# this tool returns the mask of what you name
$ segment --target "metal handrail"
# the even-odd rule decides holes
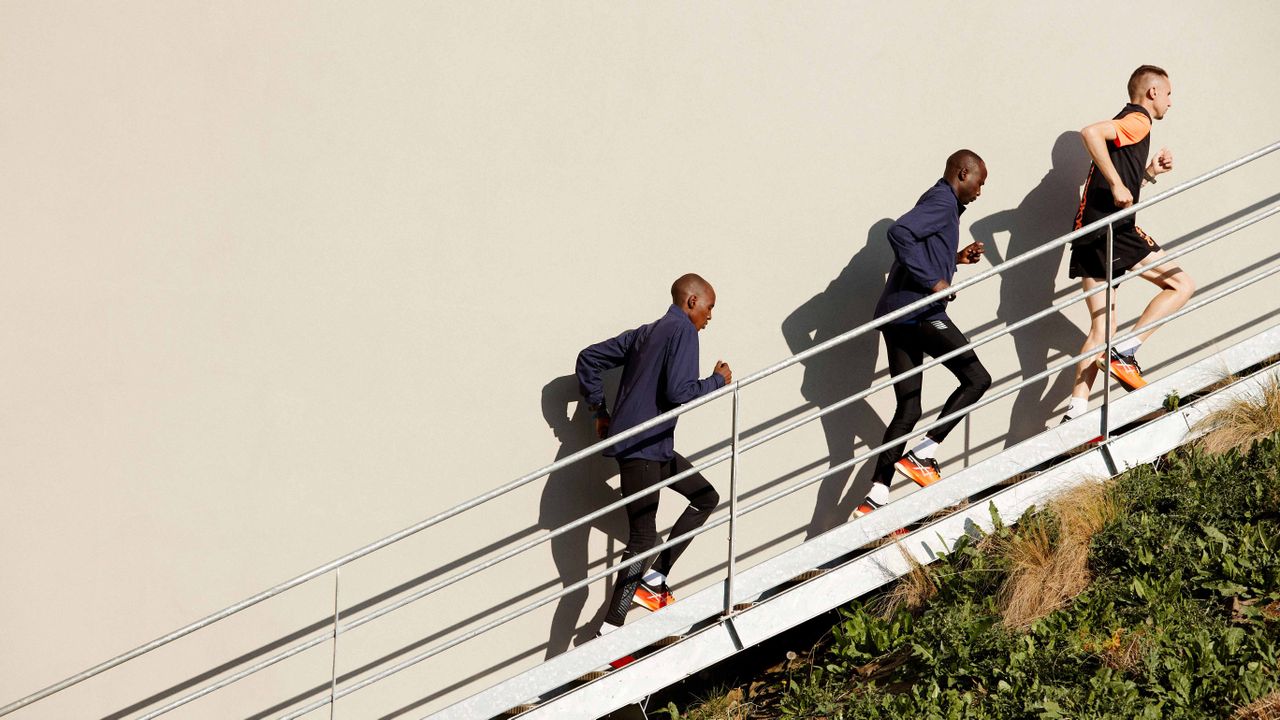
[[[334,570],[507,493],[542,477],[594,455],[606,448],[731,393],[735,395],[744,387],[916,311],[940,299],[1007,271],[1038,256],[1127,217],[1280,149],[1278,142],[1259,149],[1141,202],[1051,241],[970,278],[796,354],[641,424],[603,440],[501,486],[349,553],[147,643],[0,708],[1,717],[158,648]],[[734,443],[734,450],[716,456],[708,466],[721,462],[836,409],[829,407],[790,424],[785,428],[744,444]],[[991,334],[969,344],[974,346],[1005,335],[1033,320],[1029,318],[1020,323],[1002,328],[1003,332]],[[861,393],[861,397],[905,378],[905,374]],[[375,618],[366,616],[340,628],[340,632]],[[936,358],[924,366],[914,369],[919,373],[942,362]],[[653,492],[679,479],[675,477],[648,490]],[[1104,291],[1127,277],[1096,288],[1094,292]],[[1003,396],[1006,392],[966,410],[971,411]],[[323,641],[317,638],[305,644],[310,647]],[[429,593],[420,591],[413,599],[419,599]],[[1255,222],[1271,215],[1273,211],[1252,220]],[[1186,313],[1181,312],[1163,320],[1167,321]],[[1038,319],[1051,311],[1046,310],[1034,317]],[[285,658],[279,656],[261,667]],[[392,609],[402,607],[407,601],[395,605]],[[855,401],[851,398],[840,402],[845,404]],[[326,632],[324,638],[332,638],[334,634]],[[610,510],[626,502],[610,505]],[[547,535],[538,539],[544,541],[553,535]],[[1238,230],[1243,224],[1221,235]],[[1053,309],[1069,302],[1054,304]],[[1177,254],[1184,254],[1193,248],[1188,248]],[[747,507],[753,509],[759,505],[754,503]],[[237,674],[237,679],[250,673]],[[1244,284],[1231,288],[1233,292]],[[1036,376],[1037,380],[1048,372]],[[491,567],[495,562],[480,568]],[[1203,241],[1197,247],[1211,241]],[[602,515],[602,511],[590,517]],[[335,693],[339,697],[346,693]]]

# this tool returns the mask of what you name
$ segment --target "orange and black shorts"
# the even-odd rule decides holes
[[[1114,226],[1112,277],[1118,277],[1136,266],[1151,253],[1161,249],[1157,242],[1135,225]],[[1106,280],[1106,231],[1104,227],[1097,232],[1072,242],[1068,275],[1072,278],[1091,278],[1101,280]]]

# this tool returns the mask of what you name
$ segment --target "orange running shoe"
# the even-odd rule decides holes
[[[1147,383],[1143,377],[1141,369],[1133,356],[1127,356],[1118,352],[1113,348],[1111,352],[1109,363],[1104,362],[1104,358],[1100,355],[1096,362],[1100,369],[1109,370],[1110,374],[1117,379],[1126,390],[1132,391],[1144,387]]]
[[[641,581],[633,597],[633,602],[651,611],[656,611],[675,602],[675,598],[666,584],[653,586]]]
[[[869,513],[886,505],[889,501],[890,490],[888,482],[873,482],[865,501],[855,509],[854,514],[855,518],[861,517]]]
[[[883,506],[874,501],[870,498],[868,498],[856,508],[854,512],[854,518],[860,518]]]
[[[922,487],[927,487],[939,481],[941,477],[937,462],[932,458],[920,459],[913,452],[909,451],[894,464],[896,470]]]

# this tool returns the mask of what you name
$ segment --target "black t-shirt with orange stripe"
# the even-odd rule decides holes
[[[1138,203],[1149,151],[1152,120],[1147,110],[1138,104],[1128,103],[1112,121],[1116,131],[1116,139],[1107,144],[1108,155],[1122,182],[1132,195],[1134,203]],[[1121,209],[1115,205],[1110,187],[1105,177],[1091,163],[1084,191],[1074,225],[1076,229],[1114,213]],[[1130,216],[1115,224],[1117,230],[1135,226],[1136,216]]]

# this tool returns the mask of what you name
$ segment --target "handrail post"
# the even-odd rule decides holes
[[[333,627],[333,643],[331,663],[331,690],[329,708],[329,714],[330,720],[334,720],[337,695],[336,669],[338,649],[338,639],[340,628],[339,584],[340,574],[340,568],[334,568],[334,604]]]
[[[729,495],[730,514],[728,536],[727,574],[724,603],[724,616],[733,614],[734,600],[733,589],[736,559],[736,546],[735,541],[738,510],[738,497],[737,476],[739,453],[739,436],[740,396],[739,389],[736,384],[732,393],[732,426]]]
[[[1105,272],[1107,288],[1105,295],[1106,300],[1105,309],[1105,335],[1106,339],[1104,355],[1104,361],[1101,366],[1103,377],[1103,403],[1100,414],[1102,427],[1100,432],[1103,446],[1108,445],[1110,438],[1110,424],[1109,420],[1110,402],[1110,366],[1113,336],[1112,331],[1114,296],[1113,273],[1113,225],[1108,222],[1106,236],[1106,267]]]

